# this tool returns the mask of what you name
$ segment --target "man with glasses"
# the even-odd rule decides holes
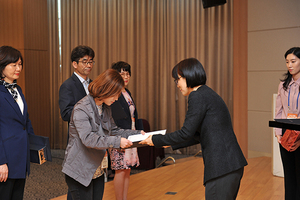
[[[93,68],[95,61],[93,61],[94,57],[94,50],[87,46],[81,46],[81,45],[74,48],[71,53],[71,61],[74,68],[74,72],[71,77],[64,82],[61,86],[59,92],[59,104],[61,116],[63,120],[69,123],[73,108],[75,104],[89,93],[88,88],[89,83],[92,81],[88,76]],[[70,192],[68,192],[67,199],[72,200]],[[68,137],[69,139],[69,134]]]
[[[91,81],[88,77],[94,65],[95,61],[93,61],[94,57],[94,53],[93,49],[87,46],[78,46],[72,50],[71,57],[72,66],[74,67],[74,72],[71,77],[64,82],[61,86],[59,92],[59,104],[61,116],[64,121],[70,121],[70,119],[74,105],[85,96],[89,93],[88,90],[88,86]]]

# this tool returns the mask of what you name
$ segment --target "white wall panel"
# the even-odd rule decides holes
[[[248,35],[248,71],[254,71],[252,70],[262,71],[266,71],[285,70],[285,64],[284,53],[290,48],[294,46],[300,46],[300,26],[299,28],[287,29],[281,29],[265,31],[249,32]],[[300,22],[300,16],[299,19]]]
[[[300,46],[300,0],[248,0],[248,144],[249,152],[261,152],[261,156],[268,155],[272,155],[273,134],[272,129],[268,127],[268,121],[272,119],[272,100],[273,94],[277,92],[279,81],[283,76],[286,71],[285,63],[283,55],[290,47],[296,46]]]
[[[284,28],[300,26],[300,0],[248,0],[248,31],[264,30]]]

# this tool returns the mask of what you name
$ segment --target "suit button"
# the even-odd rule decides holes
[[[25,126],[24,128],[23,126],[23,130],[26,130]]]

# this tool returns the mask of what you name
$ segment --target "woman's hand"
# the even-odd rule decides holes
[[[149,137],[144,140],[138,143],[141,144],[145,144],[150,146],[154,146],[154,145],[152,141],[152,135],[149,135],[151,136],[147,136]]]
[[[145,135],[145,133],[142,129],[141,131],[141,134],[144,135]]]
[[[6,182],[6,181],[8,177],[8,169],[7,164],[2,164],[4,165],[0,165],[0,182]]]
[[[282,136],[280,135],[274,135],[277,137],[278,143],[280,143],[281,145],[281,140]]]
[[[121,138],[120,147],[123,148],[127,148],[133,145],[133,143],[129,140],[125,138]]]
[[[290,150],[290,152],[295,151],[300,145],[300,140],[296,141],[293,145]]]

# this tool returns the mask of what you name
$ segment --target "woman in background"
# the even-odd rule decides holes
[[[196,58],[189,58],[178,63],[172,70],[172,77],[183,95],[188,97],[188,108],[183,126],[180,130],[164,135],[156,135],[150,136],[145,140],[139,143],[146,144],[151,146],[160,147],[171,145],[174,150],[201,143],[203,159],[205,168],[204,171],[205,199],[209,200],[213,199],[230,200],[236,199],[244,169],[247,164],[247,162],[241,150],[234,133],[229,112],[225,103],[219,95],[206,85],[206,74],[202,65]]]
[[[69,139],[64,159],[62,172],[65,173],[66,182],[72,195],[72,200],[97,200],[102,199],[104,190],[104,182],[103,169],[101,165],[107,148],[127,148],[131,146],[132,142],[126,139],[130,135],[144,133],[143,131],[121,129],[116,126],[111,115],[110,105],[118,99],[124,86],[124,82],[119,73],[112,69],[108,69],[102,73],[92,82],[88,85],[89,94],[78,102],[74,107],[69,124]]]
[[[278,89],[278,93],[276,101],[276,114],[275,118],[278,119],[300,118],[299,98],[300,92],[299,90],[300,86],[300,47],[293,47],[286,52],[284,56],[286,61],[286,66],[288,70],[285,75],[285,79],[280,82]],[[284,172],[285,198],[287,200],[300,200],[300,149],[298,148],[300,145],[300,141],[299,139],[291,149],[291,153],[281,146],[281,138],[285,131],[284,129],[278,129],[278,127],[275,131],[277,139],[279,143]]]
[[[0,200],[18,200],[23,199],[26,175],[30,173],[30,160],[28,134],[34,134],[31,122],[28,116],[26,101],[22,92],[21,88],[17,85],[17,81],[23,68],[23,59],[19,50],[9,46],[2,46],[0,49],[0,73],[1,77],[0,82]]]
[[[115,170],[114,183],[116,199],[119,200],[126,200],[129,186],[130,174],[131,168],[139,166],[139,159],[137,151],[137,148],[131,148],[126,150],[122,149],[111,149],[109,150],[111,162],[111,166],[112,170]],[[115,122],[118,127],[125,129],[139,130],[143,130],[143,126],[142,123],[139,123],[137,110],[130,92],[127,88],[123,88],[120,96],[116,102],[111,106],[112,110],[112,115]],[[120,61],[121,62],[114,63],[111,68],[119,72],[123,79],[126,87],[129,83],[131,76],[131,67],[128,63]]]

